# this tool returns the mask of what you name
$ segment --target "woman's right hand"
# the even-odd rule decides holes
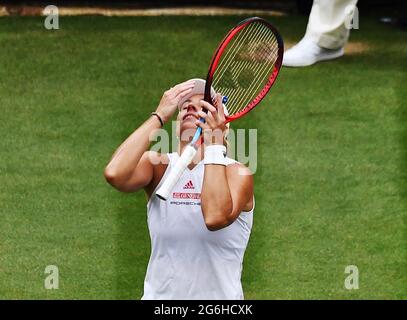
[[[179,100],[191,92],[195,83],[193,79],[188,81],[184,82],[177,85],[164,92],[160,102],[156,110],[156,111],[160,116],[165,124],[169,120],[177,109]]]

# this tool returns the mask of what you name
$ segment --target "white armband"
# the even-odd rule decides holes
[[[226,166],[227,164],[226,156],[227,152],[226,151],[226,147],[223,145],[210,145],[205,147],[204,158],[204,164],[215,164],[222,165]]]

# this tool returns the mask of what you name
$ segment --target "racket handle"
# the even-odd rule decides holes
[[[173,188],[187,167],[192,161],[197,151],[193,146],[187,145],[184,150],[181,156],[175,165],[170,172],[168,176],[161,186],[157,191],[156,194],[159,198],[163,200],[167,200],[170,195]]]

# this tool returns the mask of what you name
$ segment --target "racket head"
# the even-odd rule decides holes
[[[215,91],[227,97],[228,102],[227,107],[229,115],[225,116],[227,122],[235,120],[246,114],[256,106],[267,94],[274,83],[279,73],[282,63],[284,48],[283,40],[277,29],[271,24],[262,18],[256,17],[252,17],[242,21],[231,30],[227,34],[219,45],[213,56],[207,75],[204,97],[205,101],[212,103],[211,92],[211,86],[214,87]]]

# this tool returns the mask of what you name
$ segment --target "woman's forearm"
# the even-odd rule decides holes
[[[143,155],[149,147],[150,143],[149,137],[165,123],[169,120],[177,109],[179,100],[192,91],[195,83],[192,79],[172,87],[164,93],[156,110],[157,116],[152,116],[146,121],[132,134],[123,142],[113,155],[104,172],[107,181],[121,191],[135,191],[147,185],[153,177],[153,167],[150,161],[143,161]]]
[[[131,177],[139,162],[144,153],[148,150],[150,143],[150,135],[162,126],[156,117],[152,116],[147,120],[124,141],[115,152],[105,170],[105,176],[114,178],[116,180],[125,180]]]
[[[205,169],[203,185],[201,195],[201,205],[205,223],[210,230],[215,230],[228,224],[228,221],[233,209],[233,205],[230,191],[226,174],[226,167],[222,165],[205,165]]]

